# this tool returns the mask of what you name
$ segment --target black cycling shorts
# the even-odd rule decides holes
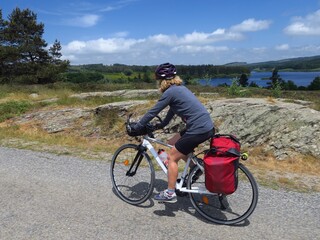
[[[215,130],[214,129],[202,134],[186,134],[185,131],[180,132],[181,138],[176,142],[175,147],[179,152],[185,155],[187,155],[192,152],[193,152],[196,147],[200,144],[214,136]]]

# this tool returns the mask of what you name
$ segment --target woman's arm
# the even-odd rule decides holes
[[[157,103],[143,116],[137,124],[137,126],[136,126],[138,129],[143,127],[144,126],[160,113],[160,112],[170,104],[171,97],[167,94],[167,90],[161,97]],[[166,120],[168,116],[168,113],[165,119]],[[172,115],[171,119],[173,117]],[[170,112],[170,114],[169,117],[171,114]],[[170,118],[169,120],[171,120]]]

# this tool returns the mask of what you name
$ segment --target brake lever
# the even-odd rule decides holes
[[[127,118],[126,124],[127,126],[130,122],[130,120],[133,114],[131,114],[133,113],[129,114]]]
[[[170,133],[170,129],[168,128],[164,129],[163,128],[163,132],[166,134],[169,134]]]
[[[161,124],[163,121],[159,115],[156,116],[156,117],[159,121]]]

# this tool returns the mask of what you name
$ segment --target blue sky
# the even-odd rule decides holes
[[[249,63],[298,57],[320,55],[320,0],[270,0],[266,1],[248,0],[175,0],[166,1],[154,0],[88,0],[84,1],[68,0],[45,1],[41,0],[2,0],[0,6],[5,20],[15,7],[22,9],[28,8],[37,14],[37,20],[45,25],[44,39],[50,46],[56,38],[61,42],[63,58],[71,60],[71,64],[89,64],[96,63],[111,64],[118,63],[134,65],[155,65],[165,62],[171,62],[175,64],[214,64],[218,65],[237,61]]]

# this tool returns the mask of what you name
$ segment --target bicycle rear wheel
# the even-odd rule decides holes
[[[238,188],[232,195],[213,194],[189,193],[191,202],[198,213],[206,219],[214,223],[230,225],[242,222],[252,214],[257,204],[258,198],[258,187],[254,178],[247,168],[240,163],[238,170]],[[199,168],[197,165],[190,173],[187,185],[188,189],[197,188],[205,189],[205,178],[203,173],[196,182],[192,183],[192,177]]]
[[[118,149],[113,156],[111,164],[110,173],[113,187],[117,195],[124,201],[130,204],[136,205],[140,204],[144,202],[150,197],[152,193],[154,188],[154,184],[155,174],[153,165],[150,158],[143,148],[137,145],[131,144],[125,144]]]

